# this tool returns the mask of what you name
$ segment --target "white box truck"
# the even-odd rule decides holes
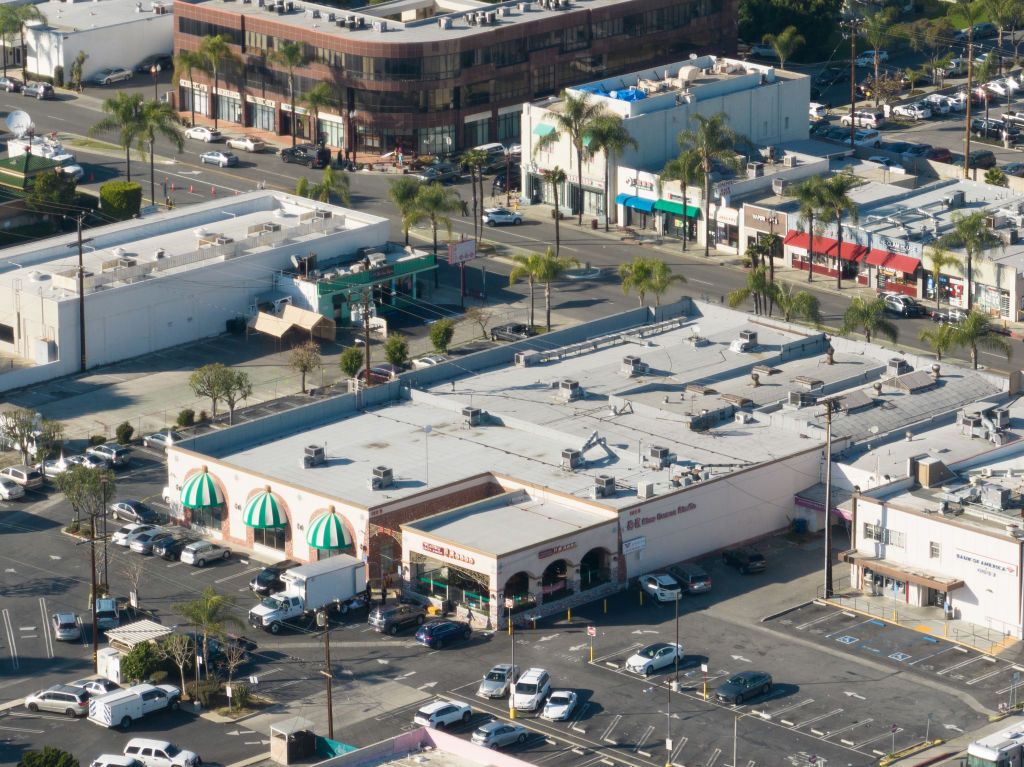
[[[177,710],[180,703],[181,692],[176,686],[164,685],[138,684],[126,689],[118,690],[102,696],[91,698],[89,702],[89,721],[108,727],[118,726],[126,730],[132,722],[152,712],[162,710]]]
[[[249,622],[251,626],[278,633],[286,623],[313,617],[318,610],[332,608],[341,614],[346,614],[349,610],[364,606],[364,595],[366,586],[365,563],[348,555],[340,555],[314,563],[290,569],[281,575],[284,588],[281,592],[267,597],[249,611]]]
[[[967,764],[973,767],[1020,767],[1024,762],[1024,732],[1020,729],[1011,729],[1004,732],[992,734],[970,744],[968,748]]]

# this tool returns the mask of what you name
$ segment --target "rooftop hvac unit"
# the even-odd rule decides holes
[[[788,180],[781,178],[774,178],[772,181],[772,190],[773,194],[780,196],[784,195],[788,186]]]
[[[493,11],[488,11],[486,14],[487,25],[495,25],[497,22],[497,14]]]
[[[648,459],[651,464],[659,468],[664,468],[667,464],[670,458],[670,452],[668,448],[660,446],[653,445],[648,448]]]
[[[981,504],[988,508],[1001,510],[1005,509],[1010,497],[1010,489],[1001,485],[993,484],[984,484],[981,489]]]
[[[118,259],[118,265],[121,267],[131,267],[136,266],[137,262],[136,258],[130,257],[122,257]]]
[[[643,362],[639,356],[633,355],[625,355],[622,360],[621,372],[625,375],[630,376],[639,375],[648,371],[648,366]]]
[[[740,424],[748,424],[753,423],[754,419],[753,414],[745,411],[737,411],[735,414],[735,423]]]
[[[962,208],[965,203],[965,195],[962,190],[958,190],[942,199],[947,208],[954,209]]]
[[[814,403],[815,399],[809,392],[791,391],[788,394],[788,404],[798,408],[806,406]]]
[[[786,154],[783,158],[783,166],[791,168],[792,167],[797,167],[799,163],[798,156],[790,154]]]
[[[471,426],[478,426],[482,423],[483,411],[479,408],[471,407],[467,406],[462,409],[462,415],[465,420],[466,425]]]
[[[731,342],[730,346],[730,350],[737,353],[753,351],[757,344],[757,335],[756,331],[745,330],[739,332],[739,337]]]
[[[387,31],[387,22],[383,20],[373,21],[372,27],[375,32],[382,33]]]
[[[613,476],[604,474],[600,474],[595,477],[595,483],[593,489],[595,498],[605,498],[614,497],[615,493],[615,480]]]
[[[315,445],[311,445],[304,448],[303,463],[303,468],[308,468],[326,463],[325,450],[323,446]]]
[[[371,489],[375,490],[390,487],[393,483],[393,472],[391,468],[386,466],[375,466],[373,469],[373,475],[371,481]]]
[[[1019,237],[1019,233],[1017,228],[1011,228],[1007,229],[1003,229],[997,230],[997,234],[1005,245],[1017,244]]]
[[[504,17],[508,17],[511,12],[510,6],[501,6],[498,10],[499,16]]]
[[[561,453],[562,463],[562,468],[571,471],[580,467],[583,463],[583,459],[582,452],[577,449],[563,449]]]
[[[314,8],[310,11],[313,19],[319,19],[321,18],[321,14],[319,9]],[[310,9],[307,9],[308,12]]]
[[[580,399],[583,393],[578,381],[571,379],[564,379],[558,382],[558,389],[559,395],[563,400],[571,402]]]
[[[154,257],[159,260],[165,258],[166,254],[165,249],[159,247],[154,253]]]
[[[645,500],[654,497],[655,493],[655,486],[653,482],[647,481],[643,482],[639,482],[637,488],[637,495],[639,499]]]
[[[517,5],[519,12],[524,13],[528,12],[530,4],[525,2],[521,2]]]
[[[746,167],[747,169],[747,178],[752,179],[762,177],[764,174],[764,163],[760,162],[748,162]]]
[[[538,353],[535,351],[522,351],[515,354],[514,362],[517,367],[528,367],[535,364]]]
[[[744,341],[748,342],[752,346],[756,346],[758,338],[756,331],[748,330],[742,330],[739,334],[739,338]]]
[[[328,15],[328,21],[331,22],[335,22],[337,17],[337,14],[333,12],[329,12]]]
[[[912,369],[905,359],[897,357],[893,357],[888,360],[887,367],[887,375],[898,376],[912,371]]]
[[[438,24],[440,29],[452,29],[452,22],[451,18],[446,16],[438,17]]]

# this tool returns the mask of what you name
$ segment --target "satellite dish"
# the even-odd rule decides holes
[[[32,121],[28,113],[18,110],[10,113],[5,120],[7,128],[19,138],[25,135],[32,127]]]

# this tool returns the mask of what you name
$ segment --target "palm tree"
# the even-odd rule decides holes
[[[414,225],[424,220],[428,220],[431,226],[433,239],[433,254],[437,256],[437,230],[439,225],[444,225],[450,239],[452,223],[450,215],[459,212],[462,208],[463,203],[455,192],[447,189],[437,182],[427,184],[421,184],[412,203],[412,207],[406,215],[407,225]]]
[[[310,188],[308,196],[321,202],[328,203],[337,198],[342,204],[347,206],[351,204],[349,177],[329,165],[324,168],[321,181]]]
[[[943,356],[948,353],[950,349],[957,345],[956,331],[953,325],[946,323],[942,323],[931,329],[923,329],[918,336],[920,340],[929,344],[936,356],[936,360],[941,361]]]
[[[1001,243],[1000,239],[986,225],[984,213],[979,211],[966,215],[955,213],[952,220],[955,228],[938,239],[938,245],[950,248],[963,248],[964,256],[967,306],[968,313],[972,307],[972,289],[973,270],[975,262],[983,259],[985,251]]]
[[[795,26],[790,25],[776,35],[770,33],[764,35],[762,41],[771,45],[778,56],[780,61],[780,69],[785,69],[786,62],[798,48],[806,43],[806,39],[799,32]]]
[[[808,282],[812,282],[813,268],[813,256],[814,238],[816,234],[815,219],[822,206],[824,182],[819,176],[811,176],[793,188],[793,193],[799,203],[798,216],[798,229],[804,232],[804,225],[809,236],[807,252],[808,262]]]
[[[622,120],[619,116],[609,114],[598,117],[592,125],[590,134],[591,140],[588,148],[591,153],[604,152],[604,201],[603,206],[605,217],[604,228],[607,233],[609,229],[609,185],[610,167],[613,158],[622,154],[627,147],[638,149],[639,145],[625,127]]]
[[[806,290],[797,290],[789,283],[784,283],[771,285],[771,298],[783,314],[785,321],[790,322],[794,317],[802,319],[815,325],[819,324],[821,319],[818,299]]]
[[[929,253],[929,257],[931,264],[931,270],[933,289],[935,293],[936,311],[940,308],[941,295],[939,287],[940,274],[951,266],[959,270],[962,269],[961,261],[952,254],[939,242],[935,242],[930,248]]]
[[[557,256],[552,248],[548,247],[538,263],[539,269],[535,278],[544,285],[544,289],[546,316],[546,329],[549,333],[551,329],[551,283],[560,279],[569,268],[580,265],[578,260],[574,258]]]
[[[686,283],[684,275],[672,274],[671,269],[665,262],[644,256],[638,255],[630,262],[620,264],[618,271],[624,295],[636,291],[640,306],[644,306],[647,293],[654,293],[656,297],[656,305],[660,305],[660,298],[669,288],[674,283]]]
[[[462,161],[470,170],[471,178],[471,187],[473,195],[473,220],[474,238],[478,238],[478,227],[482,237],[482,219],[478,212],[478,198],[477,175],[483,176],[483,168],[489,163],[489,157],[486,151],[479,149],[470,149],[463,154]],[[508,178],[505,183],[508,184]]]
[[[534,309],[535,287],[535,282],[539,279],[542,269],[541,261],[545,257],[538,253],[534,252],[527,255],[518,254],[513,256],[514,266],[509,275],[509,286],[513,285],[521,279],[526,279],[529,287],[530,305],[529,323],[531,328],[535,325],[534,319],[535,315]]]
[[[579,199],[578,218],[578,225],[582,226],[583,208],[583,161],[590,151],[587,144],[595,125],[595,121],[605,113],[604,103],[590,101],[590,95],[585,93],[578,97],[563,90],[561,96],[561,111],[551,113],[555,129],[541,137],[536,143],[534,151],[541,151],[558,141],[563,133],[567,135],[574,149],[577,165],[577,174]]]
[[[180,73],[187,73],[190,90],[191,124],[195,126],[195,88],[190,84],[194,83],[194,74],[195,70],[206,71],[207,67],[207,62],[206,58],[200,51],[186,50],[182,50],[175,56],[175,64],[176,76],[180,77]]]
[[[884,301],[881,297],[871,298],[865,298],[858,296],[853,298],[850,305],[844,314],[843,325],[840,331],[840,335],[847,335],[855,331],[860,331],[864,333],[866,341],[871,344],[872,335],[883,335],[894,343],[898,336],[898,331],[896,326],[886,318]]]
[[[241,630],[245,627],[242,622],[230,612],[235,608],[235,597],[225,596],[217,593],[212,586],[207,586],[198,599],[189,602],[173,605],[173,609],[185,619],[187,623],[195,627],[203,635],[203,664],[208,670],[208,640],[210,635],[223,636],[227,625]]]
[[[103,112],[108,115],[90,128],[88,132],[91,136],[110,131],[118,131],[118,144],[125,150],[126,164],[126,178],[130,183],[131,179],[130,153],[132,145],[136,139],[141,129],[140,123],[143,101],[143,95],[136,93],[119,92],[116,96],[105,100],[102,105]]]
[[[216,129],[218,125],[219,110],[217,105],[220,76],[223,66],[237,66],[241,64],[241,58],[232,50],[229,37],[219,35],[206,36],[200,41],[199,51],[205,60],[208,71],[212,74],[214,82],[214,88],[211,94],[209,106],[214,119],[214,128]]]
[[[302,101],[311,117],[311,134],[315,143],[320,144],[319,116],[322,111],[335,106],[338,101],[330,85],[321,81],[306,93]]]
[[[861,22],[861,29],[863,37],[874,49],[874,90],[875,107],[879,105],[879,95],[878,90],[880,63],[879,52],[888,42],[892,36],[892,29],[895,19],[896,9],[890,7],[868,14]]]
[[[678,136],[678,142],[682,150],[693,150],[699,159],[703,182],[705,232],[705,258],[710,256],[710,241],[712,234],[710,219],[711,176],[715,163],[719,163],[734,167],[738,165],[734,147],[741,137],[726,124],[726,115],[721,112],[710,117],[700,114],[692,114],[690,119],[697,122],[697,129],[681,131]]]
[[[670,266],[666,262],[659,260],[655,260],[652,269],[649,288],[649,292],[653,293],[655,297],[655,306],[660,306],[660,298],[674,284],[680,283],[684,284],[688,282],[684,275],[673,273]]]
[[[955,342],[959,346],[970,348],[972,367],[976,370],[978,366],[978,347],[1002,354],[1009,360],[1012,355],[1012,349],[1008,341],[1003,336],[996,334],[988,317],[978,310],[971,310],[967,315],[953,326]]]
[[[13,19],[20,37],[20,44],[22,55],[22,73],[23,81],[27,81],[27,57],[25,54],[26,45],[25,47],[24,28],[27,23],[33,21],[37,21],[45,23],[47,19],[46,15],[34,3],[25,3],[17,5],[12,9]]]
[[[151,184],[151,201],[153,205],[157,204],[155,196],[155,139],[158,134],[173,144],[180,154],[184,146],[184,138],[178,117],[171,105],[163,101],[152,100],[142,103],[138,121],[137,146],[144,158],[148,144]]]
[[[411,176],[402,176],[397,179],[390,181],[387,195],[389,200],[394,204],[402,218],[403,231],[405,239],[405,245],[409,245],[409,226],[408,215],[412,208],[417,194],[422,183]]]
[[[753,297],[755,306],[755,314],[762,315],[762,299],[765,304],[764,309],[767,313],[767,297],[770,292],[770,284],[767,277],[767,269],[763,264],[751,269],[747,276],[746,285],[729,293],[727,299],[730,307],[735,308],[744,302],[749,298]]]
[[[0,7],[0,47],[2,47],[3,65],[3,75],[7,76],[7,44],[11,37],[20,31],[20,23],[14,13],[15,6],[12,4],[5,4]]]
[[[305,63],[306,59],[304,44],[292,41],[285,41],[278,44],[268,57],[271,63],[284,67],[287,71],[287,77],[289,100],[292,106],[292,115],[290,121],[290,128],[292,148],[296,146],[296,132],[297,112],[295,107],[294,86],[294,70]]]
[[[678,156],[668,161],[657,178],[657,190],[660,197],[663,181],[676,180],[680,182],[682,201],[684,216],[682,231],[682,250],[686,250],[688,223],[686,214],[687,206],[687,193],[689,184],[699,178],[701,173],[700,157],[693,148],[680,152]]]
[[[556,255],[560,253],[560,221],[559,190],[566,180],[566,173],[557,164],[546,173],[545,178],[552,187],[554,198],[555,240],[555,249]]]
[[[864,183],[850,172],[843,172],[834,174],[822,184],[822,211],[827,214],[827,219],[835,222],[837,229],[838,250],[837,255],[837,289],[842,289],[842,269],[843,217],[848,214],[852,222],[856,224],[859,219],[859,206],[849,197],[849,192]]]

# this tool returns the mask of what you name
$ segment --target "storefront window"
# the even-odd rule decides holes
[[[318,124],[319,134],[327,145],[335,147],[344,147],[344,127],[342,123],[332,120],[318,120]]]
[[[454,125],[423,128],[419,129],[419,153],[424,154],[444,155],[452,151],[455,145],[454,130]]]
[[[979,311],[994,316],[1009,318],[1010,312],[1010,301],[1009,292],[994,286],[982,285],[976,283],[974,287],[974,305]]]
[[[414,554],[412,559],[413,573],[412,588],[420,594],[444,600],[452,605],[463,605],[485,612],[489,610],[490,597],[486,576],[444,565],[440,566],[437,561]]]
[[[234,123],[241,123],[241,103],[239,98],[222,95],[217,96],[216,102],[218,119]]]
[[[285,528],[254,529],[254,543],[260,545],[279,550],[283,552],[285,550],[286,532]]]
[[[192,112],[194,103],[194,111],[198,114],[206,116],[209,114],[208,92],[203,90],[182,87],[179,89],[181,98],[182,111]]]
[[[489,143],[490,118],[466,123],[464,131],[464,145],[468,147],[477,146],[482,144]]]
[[[218,530],[220,529],[223,515],[223,506],[212,506],[214,507],[195,508],[191,510],[191,524],[195,526]]]
[[[498,116],[498,131],[497,140],[507,145],[511,143],[516,143],[520,140],[521,120],[521,112],[510,112]]]
[[[247,121],[250,126],[257,130],[268,131],[272,132],[276,130],[275,117],[275,108],[264,105],[253,103],[247,103],[248,117]]]

